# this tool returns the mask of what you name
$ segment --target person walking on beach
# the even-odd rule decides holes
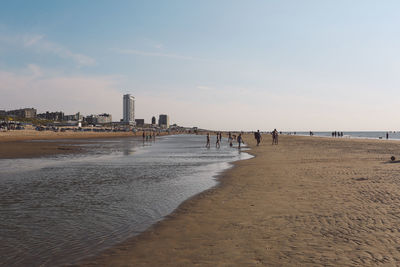
[[[206,144],[206,148],[210,148],[210,136],[208,132],[207,134],[207,138],[206,136],[207,143]]]
[[[258,131],[254,133],[256,141],[257,141],[257,146],[259,146],[261,139],[261,134],[259,130],[256,130]]]
[[[221,134],[217,133],[216,146],[216,148],[220,148],[220,135]]]
[[[387,141],[389,138],[389,134],[390,133],[386,132],[386,137]]]
[[[237,136],[238,148],[241,149],[241,143],[245,144],[244,143],[243,138],[242,139],[242,134],[239,134],[238,138]]]
[[[272,145],[278,145],[278,132],[275,128],[274,131],[272,133]]]
[[[143,141],[145,141],[145,137],[146,135],[144,131],[143,130],[142,138],[143,136]]]

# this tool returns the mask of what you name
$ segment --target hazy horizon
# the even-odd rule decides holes
[[[169,114],[173,124],[219,130],[271,130],[275,128],[284,131],[383,131],[399,129],[398,117],[399,81],[398,69],[400,56],[399,18],[400,2],[392,1],[222,1],[183,1],[95,1],[3,1],[0,15],[0,109],[35,108],[40,112],[60,110],[69,114],[80,112],[86,115],[110,113],[117,122],[122,116],[122,95],[128,93],[135,96],[136,118],[150,122],[152,115]]]

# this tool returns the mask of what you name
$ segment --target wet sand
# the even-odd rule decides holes
[[[58,154],[75,153],[80,153],[83,148],[72,145],[79,143],[85,143],[85,139],[113,138],[118,137],[136,137],[141,138],[142,132],[138,132],[135,134],[131,132],[63,132],[43,131],[41,132],[33,130],[14,130],[16,131],[0,132],[0,159],[11,158],[26,158],[44,156],[49,156]],[[56,142],[30,142],[38,140],[53,140]]]
[[[260,265],[275,266],[369,266],[383,265],[394,266],[400,263],[400,162],[389,162],[390,156],[400,157],[400,142],[379,140],[334,139],[328,138],[281,136],[279,146],[271,146],[270,136],[266,136],[260,147],[255,147],[252,136],[246,136],[244,140],[249,142],[255,158],[239,162],[221,177],[221,185],[215,189],[209,190],[185,202],[173,214],[144,233],[81,263],[85,266],[252,266]]]

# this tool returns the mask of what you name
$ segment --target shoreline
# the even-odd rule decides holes
[[[102,251],[100,253],[83,258],[72,266],[111,266],[107,263],[103,262],[105,258],[118,254],[118,252],[123,252],[127,250],[127,247],[135,247],[137,243],[148,238],[152,238],[149,235],[153,234],[158,228],[162,227],[166,224],[173,223],[172,221],[178,217],[183,216],[188,213],[188,210],[197,202],[208,197],[211,194],[215,194],[217,190],[221,190],[228,181],[230,173],[235,169],[240,162],[248,161],[256,157],[252,152],[252,148],[248,145],[243,152],[249,154],[251,158],[230,162],[231,166],[214,177],[217,181],[216,185],[197,194],[185,200],[172,212],[156,223],[152,225],[142,232]],[[115,266],[125,266],[125,263],[118,264]],[[252,136],[250,133],[248,137]]]
[[[389,156],[400,149],[399,142],[382,142],[378,140],[328,139],[286,136],[280,136],[280,146],[271,146],[268,136],[264,136],[265,140],[260,147],[255,147],[252,135],[247,135],[245,140],[250,144],[250,153],[256,157],[246,160],[234,162],[234,167],[221,174],[218,186],[205,191],[185,201],[170,215],[144,232],[96,255],[80,261],[78,266],[159,266],[204,265],[208,266],[223,265],[283,265],[288,266],[307,265],[350,265],[354,264],[371,265],[377,262],[386,263],[393,263],[400,254],[390,243],[399,237],[394,233],[389,238],[389,243],[384,240],[373,242],[381,233],[396,227],[398,220],[378,211],[384,207],[371,207],[370,203],[375,203],[376,194],[386,194],[387,192],[376,192],[376,182],[382,179],[389,179],[392,171],[397,169],[398,165],[389,163]],[[382,231],[377,232],[369,230],[373,225],[372,217],[374,221],[381,219],[388,222]],[[365,225],[359,223],[358,216],[366,221]],[[390,193],[400,196],[400,189]],[[377,167],[380,171],[380,179],[376,178]],[[382,183],[392,183],[391,179]],[[367,195],[367,200],[363,199],[362,195]],[[372,186],[365,189],[366,183]]]

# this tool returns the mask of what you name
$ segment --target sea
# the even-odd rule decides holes
[[[76,263],[85,258],[93,256],[105,249],[139,234],[171,213],[184,201],[205,190],[215,187],[218,183],[218,175],[232,166],[232,162],[252,158],[245,150],[229,147],[227,140],[223,140],[220,148],[205,148],[205,136],[191,135],[172,135],[158,138],[154,141],[145,141],[135,138],[118,138],[97,140],[74,144],[84,148],[84,153],[24,159],[0,159],[0,266],[62,266]]]

